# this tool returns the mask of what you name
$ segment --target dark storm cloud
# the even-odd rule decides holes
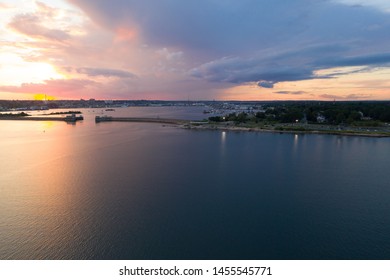
[[[272,88],[274,87],[274,83],[273,82],[261,81],[256,84],[260,87],[267,88]]]
[[[389,63],[390,63],[390,53],[385,52],[387,53],[380,53],[372,54],[357,56],[353,56],[349,57],[349,56],[341,58],[334,58],[326,60],[324,59],[322,60],[318,60],[317,63],[323,67],[331,67],[354,66],[368,66],[372,65],[377,66],[383,66]]]

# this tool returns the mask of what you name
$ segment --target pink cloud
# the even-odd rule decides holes
[[[9,9],[10,7],[10,6],[4,3],[0,3],[0,11],[2,9],[6,10],[4,9]]]
[[[35,3],[38,9],[38,12],[42,15],[47,17],[52,18],[58,14],[58,10],[54,8],[49,6],[42,2],[36,1]]]
[[[53,29],[45,27],[41,22],[38,16],[33,14],[19,14],[21,15],[16,15],[8,25],[11,28],[15,31],[33,38],[49,40],[59,41],[63,41],[70,38],[68,33],[62,30],[57,29]]]
[[[117,42],[121,42],[123,41],[128,42],[132,42],[136,40],[138,35],[138,33],[136,29],[134,28],[124,27],[120,27],[115,30],[115,41]]]

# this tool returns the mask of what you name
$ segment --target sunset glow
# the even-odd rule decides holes
[[[324,1],[299,0],[295,1],[281,1],[263,6],[263,0],[254,3],[246,0],[238,2],[212,1],[160,1],[156,4],[150,2],[65,0],[19,1],[1,1],[0,10],[0,99],[36,99],[38,93],[62,99],[94,98],[99,99],[248,100],[390,100],[390,55],[389,51],[390,39],[386,35],[390,27],[390,6],[387,1],[340,0]]]
[[[34,100],[38,100],[45,101],[54,100],[57,99],[53,96],[48,96],[45,94],[35,94],[34,96]]]

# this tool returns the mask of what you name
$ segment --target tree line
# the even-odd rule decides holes
[[[370,125],[374,126],[381,125],[382,122],[390,122],[390,102],[283,102],[277,102],[273,103],[268,103],[264,105],[264,110],[253,114],[245,113],[247,112],[234,113],[224,116],[213,116],[208,119],[214,122],[231,121],[238,123],[266,121],[284,123],[320,123],[336,125],[344,124],[353,125]]]

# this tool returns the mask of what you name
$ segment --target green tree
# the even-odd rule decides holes
[[[236,122],[241,123],[242,123],[246,122],[248,115],[247,113],[243,112],[242,112],[238,114],[237,117]]]
[[[209,117],[209,121],[214,122],[219,122],[223,121],[223,118],[219,116],[211,116],[213,117]]]

